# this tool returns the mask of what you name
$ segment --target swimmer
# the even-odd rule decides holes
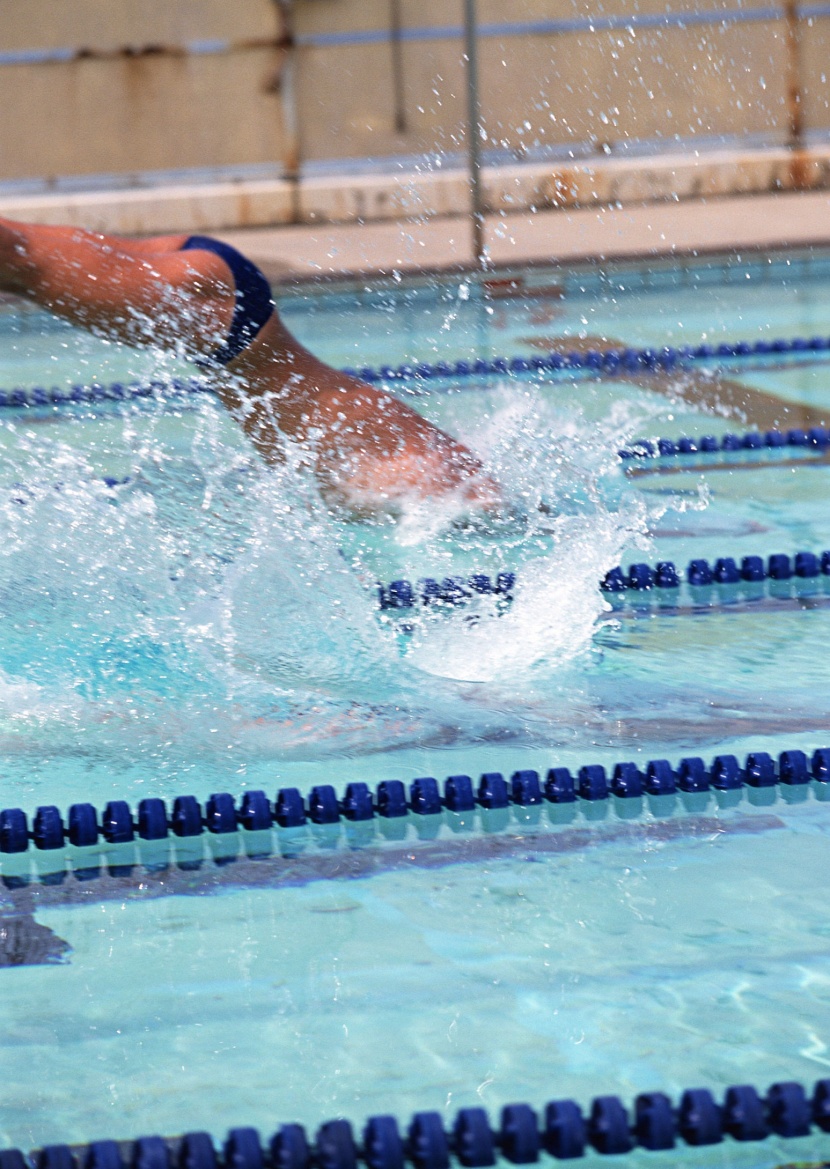
[[[826,425],[828,413],[826,408],[810,406],[752,386],[745,381],[724,375],[717,370],[689,368],[677,371],[658,370],[616,371],[613,379],[658,393],[672,400],[678,400],[710,414],[719,414],[753,426],[758,430],[800,428]],[[627,348],[628,343],[617,338],[604,336],[537,336],[526,337],[519,339],[546,354],[557,353],[564,356],[571,352],[619,352]]]
[[[132,345],[160,347],[187,356],[211,376],[213,389],[267,463],[282,461],[285,439],[293,440],[309,453],[323,499],[331,506],[357,519],[401,514],[408,501],[443,500],[458,513],[499,512],[502,492],[472,452],[392,395],[331,368],[303,347],[285,327],[273,302],[270,287],[258,268],[232,247],[209,237],[176,235],[134,240],[102,235],[70,227],[32,225],[0,219],[0,289],[19,295],[96,334]]]

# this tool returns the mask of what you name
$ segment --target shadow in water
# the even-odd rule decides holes
[[[47,927],[37,923],[31,914],[23,913],[0,914],[0,968],[31,965],[57,964],[67,962],[71,946]]]

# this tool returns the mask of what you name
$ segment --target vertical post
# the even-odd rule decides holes
[[[803,105],[801,35],[798,0],[784,0],[784,13],[786,25],[787,77],[788,145],[791,152],[790,171],[791,187],[796,190],[808,189],[810,185],[809,157],[804,150],[804,116]]]
[[[297,71],[297,48],[293,30],[293,0],[274,0],[281,25],[277,43],[283,55],[272,83],[273,91],[281,94],[285,143],[283,170],[284,176],[291,183],[292,199],[291,222],[300,222],[300,199],[301,149],[296,87]]]
[[[390,16],[393,90],[394,98],[394,121],[396,134],[404,134],[407,130],[407,125],[404,80],[402,42],[401,0],[390,0],[391,6]]]
[[[788,144],[792,150],[801,150],[803,143],[803,119],[801,83],[801,55],[798,0],[784,0],[784,11],[786,30],[787,64],[788,71],[787,82]]]
[[[464,0],[464,30],[467,89],[467,125],[468,167],[471,202],[471,218],[473,251],[476,262],[482,267],[486,267],[486,255],[484,239],[484,219],[481,183],[481,159],[480,155],[481,123],[478,82],[476,12],[476,0]]]

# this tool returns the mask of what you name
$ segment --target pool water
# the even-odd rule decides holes
[[[525,518],[460,531],[431,509],[413,510],[400,523],[347,524],[328,514],[301,467],[266,472],[214,399],[4,412],[0,418],[0,740],[0,807],[162,797],[263,788],[437,776],[647,759],[827,746],[830,606],[797,603],[634,614],[610,610],[597,583],[613,564],[830,549],[829,462],[756,459],[757,464],[628,476],[615,452],[638,437],[746,429],[711,400],[720,384],[702,374],[641,381],[507,379],[417,389],[412,403],[479,452]],[[7,886],[0,890],[0,1067],[4,1080],[0,1143],[22,1146],[254,1123],[269,1133],[278,1122],[445,1109],[557,1097],[645,1091],[822,1077],[830,1064],[830,971],[824,874],[829,811],[816,784],[805,799],[668,807],[652,800],[635,822],[613,808],[601,819],[517,819],[499,835],[477,820],[462,840],[447,812],[422,841],[411,824],[405,842],[306,839],[301,857],[162,872]],[[336,366],[535,353],[569,344],[652,345],[825,333],[830,316],[830,260],[807,254],[680,265],[519,273],[485,287],[469,278],[371,288],[287,290],[280,308],[302,341]],[[173,376],[176,363],[85,337],[40,313],[9,308],[0,319],[0,387]],[[408,629],[378,611],[375,581],[510,570],[519,574],[514,600],[503,610],[415,616]],[[817,359],[728,370],[729,379],[766,395],[786,427],[830,409],[830,363]],[[669,1153],[671,1164],[769,1164],[822,1152],[821,1140]]]

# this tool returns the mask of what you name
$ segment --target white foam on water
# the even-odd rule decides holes
[[[437,676],[480,682],[502,680],[512,686],[519,675],[529,683],[589,651],[596,623],[605,606],[596,585],[608,569],[618,562],[623,548],[637,542],[645,547],[647,527],[666,509],[665,501],[647,502],[619,476],[615,445],[635,425],[622,403],[613,409],[607,422],[587,432],[579,409],[564,411],[552,407],[533,387],[524,386],[518,395],[506,385],[488,417],[464,436],[483,457],[488,470],[504,485],[515,516],[503,523],[481,524],[477,548],[485,563],[494,561],[497,569],[516,569],[519,578],[513,602],[497,619],[491,614],[471,620],[460,613],[454,619],[420,623],[411,658],[422,669]],[[428,548],[436,543],[433,532],[425,531],[421,539]]]
[[[321,502],[303,450],[286,443],[284,464],[267,470],[252,457],[222,408],[207,398],[178,421],[160,409],[126,410],[104,422],[78,423],[88,441],[86,449],[74,433],[9,425],[0,482],[23,482],[0,493],[3,540],[0,581],[16,631],[19,670],[41,689],[41,708],[52,702],[55,728],[67,725],[66,694],[82,704],[81,720],[103,748],[115,723],[136,752],[149,751],[151,735],[208,753],[212,735],[244,752],[361,750],[360,717],[371,727],[373,748],[409,737],[490,733],[499,720],[513,733],[526,712],[515,679],[538,684],[590,651],[596,621],[604,606],[595,583],[666,505],[649,505],[619,477],[613,452],[623,430],[639,422],[620,406],[586,438],[581,408],[555,409],[530,385],[517,397],[507,385],[464,435],[505,488],[513,513],[485,523],[459,513],[457,501],[414,503],[397,524],[347,525]],[[514,569],[521,583],[510,611],[421,622],[402,655],[400,640],[381,624],[363,550],[379,540],[393,557],[400,549],[441,573]],[[110,490],[101,481],[101,463],[126,470],[130,482]]]

